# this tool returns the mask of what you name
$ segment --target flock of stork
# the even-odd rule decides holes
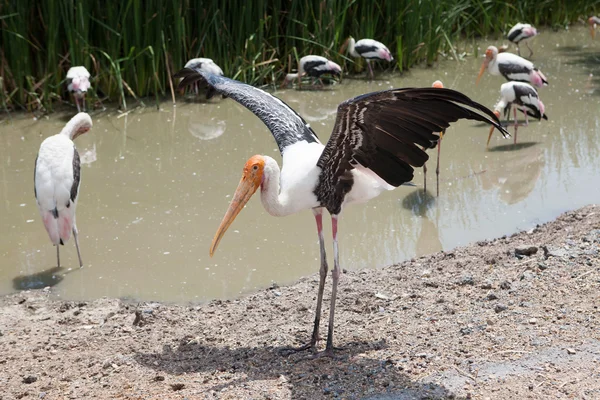
[[[280,99],[260,89],[223,76],[223,72],[212,60],[204,58],[190,60],[174,77],[181,78],[179,88],[201,85],[209,98],[217,93],[240,103],[262,120],[274,137],[282,157],[282,169],[271,156],[254,155],[245,162],[241,179],[210,246],[210,255],[213,256],[224,234],[252,196],[260,188],[261,201],[266,211],[273,216],[284,216],[311,209],[315,219],[320,247],[320,277],[313,333],[307,345],[292,350],[317,350],[323,293],[328,269],[323,230],[323,210],[329,211],[332,223],[334,263],[332,273],[333,281],[325,355],[333,355],[334,317],[338,283],[341,272],[338,247],[338,223],[342,211],[348,204],[365,202],[384,192],[411,182],[415,167],[423,167],[428,158],[425,150],[438,147],[445,129],[458,119],[470,119],[491,124],[490,136],[495,128],[506,138],[509,134],[499,121],[500,113],[508,114],[514,105],[516,138],[516,116],[517,108],[526,115],[540,119],[545,117],[545,110],[535,88],[547,84],[546,78],[532,63],[517,55],[499,51],[495,46],[489,46],[477,81],[486,69],[493,75],[503,75],[509,82],[502,85],[500,100],[492,111],[459,92],[446,88],[437,80],[432,87],[391,89],[357,96],[340,104],[331,136],[327,143],[322,143],[305,120]],[[80,158],[72,140],[91,129],[93,121],[88,114],[79,111],[59,133],[42,141],[35,164],[34,181],[35,195],[42,220],[52,242],[57,248],[57,263],[60,268],[59,245],[66,243],[73,234],[81,268],[83,264],[79,247],[75,213],[80,183]],[[342,69],[331,61],[319,56],[306,56],[301,59],[297,74],[287,75],[286,82],[298,79],[298,87],[305,75],[320,81],[321,75],[327,73],[339,75]],[[355,40],[349,37],[345,45],[352,56],[365,58],[372,78],[371,61],[376,59],[392,61],[391,53],[384,45],[371,39]],[[83,97],[89,86],[89,74],[84,67],[73,67],[68,73],[68,87],[74,94],[78,110],[84,105]],[[508,34],[508,39],[517,44],[538,34],[534,28],[526,24],[517,24]]]

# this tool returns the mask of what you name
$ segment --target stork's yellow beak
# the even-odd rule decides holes
[[[210,249],[210,256],[212,257],[225,233],[234,220],[254,194],[262,182],[265,162],[264,157],[257,155],[249,159],[245,165],[242,177],[234,194],[228,209],[212,241]]]
[[[492,126],[489,133],[488,139],[486,145],[486,150],[489,146],[489,143],[491,139],[494,129],[497,129],[493,126]],[[494,113],[499,120],[500,117],[500,112],[496,110]]]
[[[486,61],[488,60],[484,61],[481,67],[478,75],[476,81],[476,85],[478,84],[482,76],[483,75],[488,64]]]

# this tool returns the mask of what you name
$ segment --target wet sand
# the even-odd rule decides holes
[[[302,345],[311,333],[318,281],[316,273],[290,286],[276,286],[233,300],[181,305],[161,303],[139,303],[113,298],[79,302],[56,300],[52,288],[14,293],[0,299],[0,399],[66,399],[117,398],[126,399],[311,399],[334,398],[361,399],[438,399],[461,398],[492,399],[566,398],[589,399],[600,398],[600,206],[587,206],[532,230],[489,241],[482,241],[448,251],[435,253],[378,270],[367,269],[343,273],[337,305],[335,344],[342,347],[335,358],[314,358],[305,353],[283,356],[284,347]],[[322,332],[326,332],[330,279],[326,287]]]

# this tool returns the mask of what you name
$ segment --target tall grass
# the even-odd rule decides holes
[[[519,20],[558,28],[593,14],[600,6],[600,0],[522,0],[518,1],[472,0],[389,0],[374,1],[344,0],[202,0],[107,0],[98,2],[83,0],[6,0],[0,4],[0,101],[3,109],[51,110],[55,102],[69,99],[64,86],[65,73],[72,65],[84,65],[91,73],[94,90],[88,97],[90,102],[115,101],[123,108],[153,96],[157,104],[161,97],[171,94],[171,75],[185,64],[188,59],[201,56],[213,58],[227,75],[254,85],[270,85],[281,79],[303,54],[320,54],[332,58],[348,71],[358,72],[364,68],[363,62],[338,54],[339,48],[348,36],[374,38],[386,44],[394,54],[395,62],[392,66],[402,71],[419,63],[431,64],[436,61],[440,51],[453,51],[452,44],[460,37],[470,39],[485,35],[500,35]]]

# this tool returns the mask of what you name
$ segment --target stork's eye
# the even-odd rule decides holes
[[[258,165],[254,165],[253,168],[253,170],[256,170],[254,171],[258,170]]]

